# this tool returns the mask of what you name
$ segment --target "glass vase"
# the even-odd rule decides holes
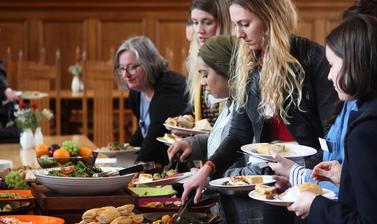
[[[30,166],[33,167],[36,163],[36,156],[34,148],[35,143],[34,142],[34,136],[32,130],[31,128],[22,130],[20,137],[20,143],[21,147],[20,152],[20,158],[22,165],[26,166]]]
[[[44,141],[42,132],[40,127],[38,127],[35,129],[34,136],[34,145],[36,146],[43,143]]]
[[[71,87],[72,93],[79,93],[80,91],[80,80],[78,76],[73,76],[72,82],[71,83]]]
[[[33,149],[35,144],[34,141],[34,136],[31,128],[27,128],[29,129],[23,129],[20,135],[20,142],[21,148],[25,150],[29,149]]]

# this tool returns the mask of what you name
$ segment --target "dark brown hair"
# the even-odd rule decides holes
[[[352,17],[353,16],[361,14],[364,14],[372,16],[377,17],[377,0],[357,0],[355,4],[343,12],[343,19],[347,19]]]
[[[372,94],[377,90],[377,22],[377,18],[367,15],[359,14],[345,20],[328,35],[325,40],[327,46],[339,57],[343,59],[343,66],[338,77],[339,87],[346,93],[356,99],[362,98]]]

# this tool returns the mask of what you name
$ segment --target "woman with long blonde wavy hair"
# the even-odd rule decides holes
[[[332,111],[336,95],[331,83],[327,78],[329,66],[326,60],[323,47],[305,38],[293,35],[298,19],[295,7],[291,0],[230,0],[229,10],[231,19],[235,27],[235,33],[239,40],[238,51],[234,55],[237,61],[233,79],[237,112],[233,116],[229,134],[220,145],[216,151],[190,181],[184,183],[183,201],[187,198],[190,191],[196,188],[195,201],[198,201],[209,176],[220,175],[243,154],[236,152],[244,145],[252,143],[279,141],[294,141],[300,144],[320,149],[318,138],[323,137],[328,127],[326,122]],[[227,223],[251,223],[260,223],[263,218],[263,223],[292,223],[293,216],[276,207],[264,205],[243,197],[232,196],[234,204],[228,203],[222,205],[230,205],[223,210],[233,209],[236,214],[231,221],[227,219]],[[234,169],[225,176],[273,174],[272,170],[260,160],[250,157],[248,167]],[[312,167],[321,160],[321,153],[305,159],[306,167]],[[250,207],[259,212],[251,212]]]
[[[197,61],[199,49],[210,37],[217,35],[230,35],[232,28],[228,8],[228,0],[193,0],[190,9],[190,17],[193,24],[194,34],[193,40],[190,43],[190,50],[189,55],[186,61],[186,66],[188,71],[187,86],[187,90],[189,93],[190,101],[194,106],[195,120],[208,119],[212,126],[215,122],[219,111],[218,105],[213,106],[209,106],[207,96],[204,89],[200,83],[200,75],[197,74]]]

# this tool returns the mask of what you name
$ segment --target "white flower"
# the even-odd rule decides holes
[[[42,110],[42,116],[47,119],[49,120],[53,117],[53,113],[48,109],[46,109],[46,108]]]

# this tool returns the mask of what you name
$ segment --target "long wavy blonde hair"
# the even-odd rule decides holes
[[[230,35],[232,31],[232,27],[229,12],[229,4],[228,0],[193,0],[192,4],[190,8],[190,14],[193,9],[197,9],[205,11],[214,16],[217,22],[217,26],[216,35]],[[188,72],[187,85],[187,90],[189,93],[190,98],[190,102],[194,102],[197,87],[200,86],[200,75],[197,74],[197,61],[200,44],[196,33],[194,33],[194,37],[190,44],[189,54],[186,60],[186,67]]]
[[[236,54],[236,68],[234,72],[233,89],[236,93],[236,108],[239,110],[244,107],[248,99],[247,92],[247,88],[251,81],[249,73],[254,69],[260,69],[259,89],[261,100],[258,110],[264,118],[271,118],[272,116],[279,115],[287,125],[288,123],[288,111],[291,106],[299,107],[302,97],[301,91],[305,74],[300,62],[290,54],[290,36],[297,25],[297,12],[291,0],[231,0],[230,4],[236,4],[254,13],[264,22],[267,28],[263,38],[263,46],[264,54],[258,59],[252,51],[248,48],[243,40],[240,40]]]

